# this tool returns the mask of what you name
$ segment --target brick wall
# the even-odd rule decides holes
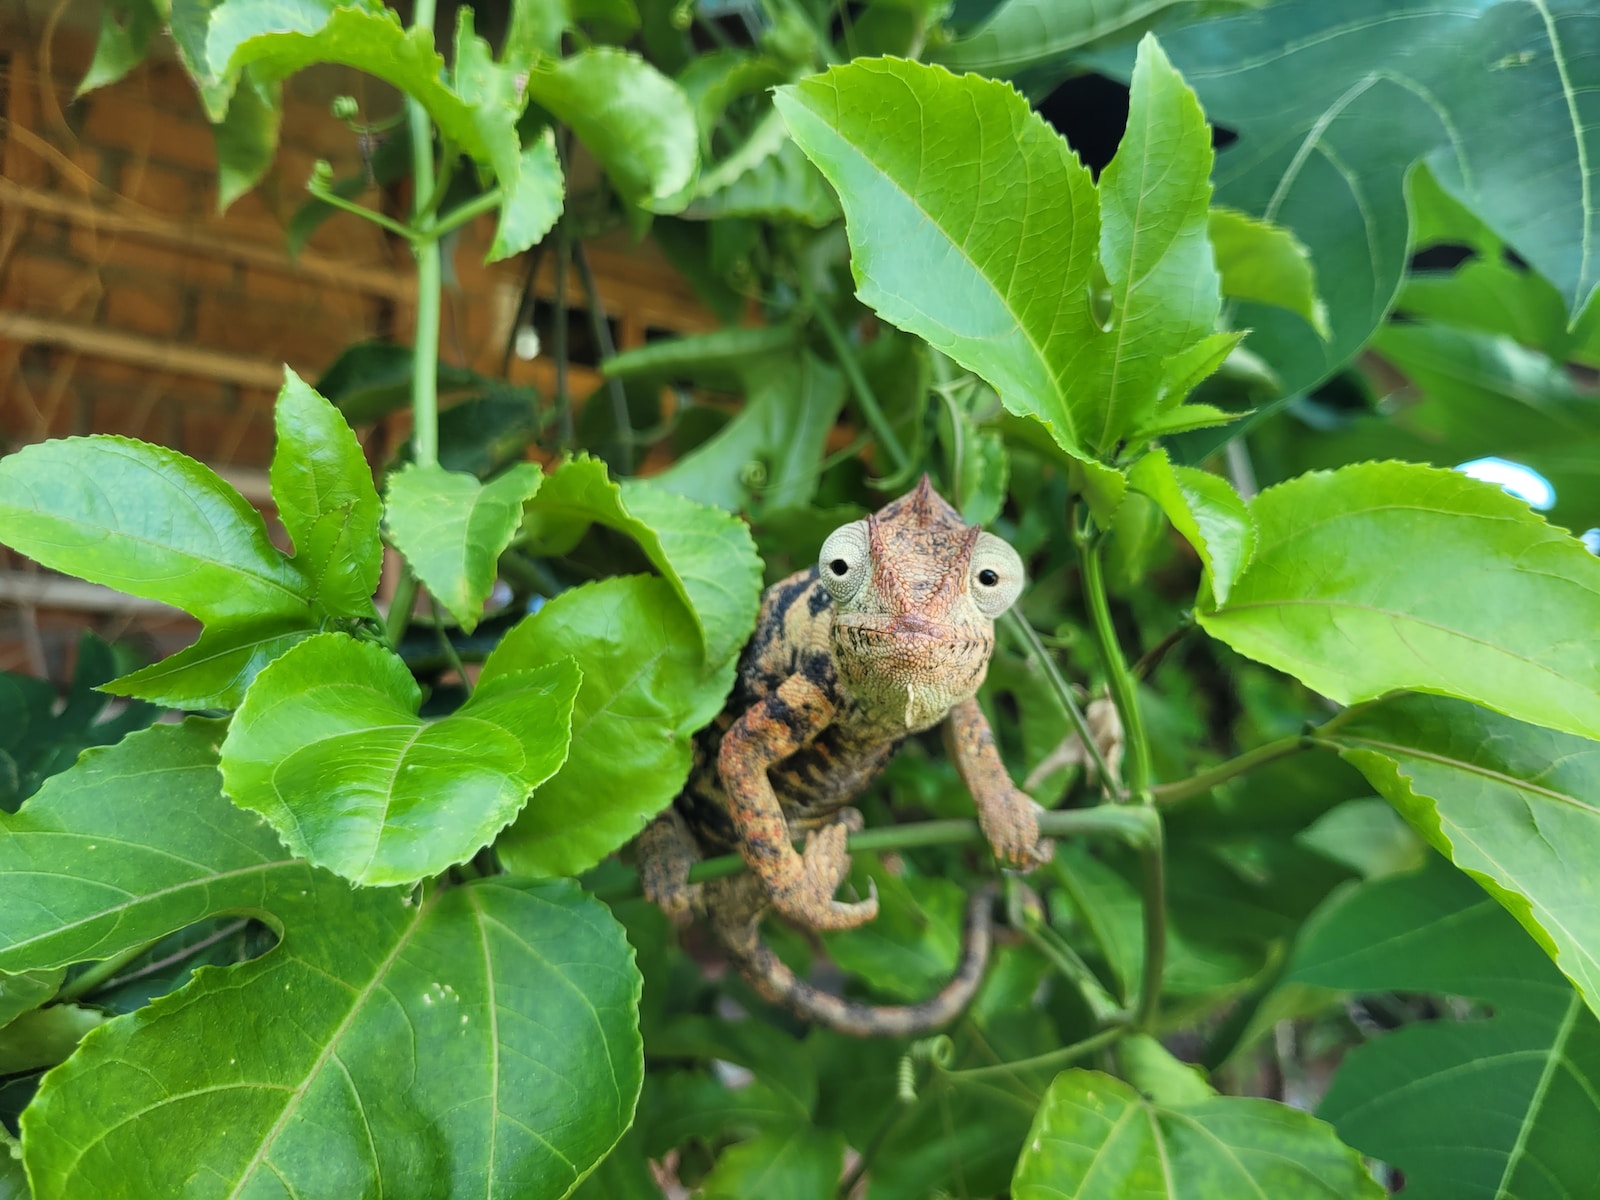
[[[226,471],[251,499],[266,505],[264,471],[272,450],[271,405],[284,362],[313,381],[348,344],[375,337],[408,342],[415,319],[411,256],[403,243],[369,223],[342,213],[325,222],[297,262],[284,252],[284,228],[305,199],[304,184],[318,158],[329,160],[338,176],[363,169],[357,137],[327,111],[333,95],[353,93],[372,114],[396,112],[399,99],[382,83],[339,68],[315,68],[288,81],[279,154],[262,185],[217,214],[214,146],[193,89],[168,47],[113,86],[73,98],[92,53],[99,5],[85,0],[11,0],[0,7],[0,316],[0,451],[48,437],[113,432],[165,444]],[[524,263],[482,264],[493,221],[482,217],[455,239],[455,288],[446,292],[442,358],[497,375],[517,303]],[[589,246],[601,297],[623,348],[643,343],[646,328],[691,332],[716,326],[656,251],[622,237]],[[30,603],[19,631],[14,612],[0,610],[0,669],[46,669],[59,679],[78,628],[87,620],[114,634],[133,620],[166,653],[194,635],[193,623],[124,610],[86,611],[80,596],[70,611]],[[552,365],[513,360],[511,380],[551,391]],[[361,431],[378,457],[404,433],[402,417],[392,428]],[[598,376],[580,366],[570,373],[575,400],[597,388]],[[552,255],[546,255],[535,291],[553,296]],[[391,210],[401,200],[373,189],[362,202]],[[0,572],[34,568],[0,551]]]

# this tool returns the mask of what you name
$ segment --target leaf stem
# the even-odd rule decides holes
[[[1144,935],[1144,952],[1140,991],[1134,1022],[1136,1028],[1152,1034],[1157,1019],[1166,952],[1166,894],[1164,867],[1164,841],[1157,821],[1157,836],[1140,850],[1142,871],[1141,894]],[[1151,806],[1141,806],[1144,811],[1155,812]]]
[[[353,214],[377,225],[412,244],[417,239],[415,230],[382,213],[339,195],[331,189],[321,186],[314,177],[305,186],[310,197],[335,208]]]
[[[987,1078],[1010,1077],[1024,1071],[1049,1069],[1059,1070],[1112,1044],[1129,1031],[1129,1027],[1119,1025],[1107,1028],[1077,1042],[1037,1056],[983,1067],[959,1069],[939,1068],[943,1075],[954,1082],[974,1081]]]
[[[553,329],[558,437],[558,448],[564,451],[571,450],[574,436],[572,405],[568,382],[567,278],[571,255],[571,243],[565,218],[556,227],[556,260],[554,276],[554,302]]]
[[[1158,805],[1173,805],[1205,793],[1237,776],[1303,750],[1314,748],[1315,742],[1307,733],[1286,736],[1264,744],[1184,780],[1158,786],[1152,789],[1153,798]]]
[[[385,623],[386,636],[391,648],[398,651],[410,622],[418,588],[415,576],[402,559],[401,572],[391,599]]]
[[[1120,794],[1122,787],[1120,775],[1111,770],[1068,683],[1032,625],[1014,607],[1001,618],[1017,635],[1024,644],[1030,655],[1040,666],[1066,712],[1073,727],[1095,766],[1102,786],[1108,794]]]
[[[437,220],[423,236],[433,241],[437,241],[478,216],[492,210],[500,204],[503,197],[502,188],[496,186],[459,205]]]
[[[893,464],[893,470],[883,482],[887,487],[906,481],[914,467],[883,411],[862,370],[854,350],[830,311],[817,298],[805,276],[803,266],[797,273],[801,282],[802,297],[820,327],[848,381],[862,415]]]
[[[451,639],[445,626],[442,608],[430,592],[429,601],[436,634],[441,650],[452,669],[457,673],[468,699],[473,695],[473,684]]]
[[[1103,573],[1099,542],[1091,534],[1078,537],[1084,591],[1106,671],[1111,694],[1120,716],[1128,747],[1128,791],[1148,803],[1152,772],[1150,751],[1137,700],[1135,683],[1129,671],[1114,630]]]
[[[602,366],[617,354],[610,327],[600,298],[596,281],[582,239],[573,242],[573,259],[584,291]],[[618,444],[616,470],[622,474],[633,474],[633,434],[624,386],[620,378],[607,375],[606,380]]]
[[[132,962],[151,950],[162,939],[158,938],[137,944],[91,965],[61,988],[54,999],[58,1003],[71,1003],[97,990]]]

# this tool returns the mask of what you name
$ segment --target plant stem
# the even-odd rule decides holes
[[[161,959],[154,961],[139,969],[106,981],[107,989],[119,987],[177,964],[242,931],[250,924],[246,918],[233,922],[212,934]]]
[[[437,378],[442,272],[441,254],[437,241],[431,237],[432,220],[427,211],[435,189],[435,168],[433,152],[433,128],[427,110],[415,99],[406,100],[411,139],[413,174],[413,249],[417,262],[418,286],[412,374],[413,458],[419,467],[437,466]],[[416,0],[414,28],[432,33],[436,0]]]
[[[474,198],[459,205],[434,223],[425,235],[428,239],[436,241],[483,213],[492,210],[500,204],[503,197],[501,189],[496,186]]]
[[[547,245],[546,241],[542,240],[533,246],[529,253],[526,266],[518,296],[518,306],[509,331],[504,349],[499,374],[503,379],[509,376],[511,360],[514,354],[519,331],[526,315],[530,314],[535,298],[536,277]]]
[[[886,485],[894,481],[904,482],[914,467],[877,400],[861,368],[853,348],[831,313],[816,297],[801,268],[799,272],[802,294],[846,376],[863,417],[893,464],[893,470],[885,481]]]
[[[1111,693],[1121,719],[1128,748],[1128,788],[1136,797],[1148,802],[1151,779],[1151,757],[1136,696],[1136,688],[1117,639],[1111,617],[1098,543],[1093,537],[1079,538],[1083,586],[1107,675]]]
[[[1002,618],[1023,642],[1030,655],[1040,666],[1066,712],[1073,727],[1095,766],[1102,787],[1110,794],[1120,793],[1122,785],[1119,774],[1112,772],[1068,683],[1032,625],[1013,607]]]
[[[1075,1043],[1041,1055],[985,1067],[958,1069],[939,1068],[945,1076],[954,1082],[973,1081],[985,1078],[1008,1077],[1028,1070],[1060,1069],[1114,1043],[1127,1032],[1127,1026],[1112,1026]]]
[[[585,294],[602,365],[616,354],[609,324],[598,291],[597,284],[582,241],[576,240],[573,247],[573,259]],[[633,470],[633,435],[624,386],[620,378],[607,376],[606,384],[610,398],[618,445],[616,469],[620,474],[631,474]]]
[[[1153,1033],[1158,1011],[1166,951],[1166,925],[1164,859],[1164,846],[1158,822],[1156,838],[1140,849],[1142,867],[1141,896],[1144,936],[1145,941],[1140,992],[1135,1018],[1135,1027]],[[1155,811],[1146,806],[1145,811]]]
[[[1136,846],[1147,846],[1153,837],[1159,837],[1159,819],[1153,810],[1110,804],[1085,808],[1043,812],[1039,818],[1040,834],[1050,837],[1089,835],[1112,836]],[[852,852],[894,851],[940,845],[954,845],[980,841],[984,837],[976,820],[948,819],[897,825],[853,834],[848,838],[847,847]],[[701,861],[692,868],[689,878],[694,883],[740,874],[747,868],[742,856],[732,854]],[[639,895],[637,876],[619,879],[608,887],[595,889],[594,894],[603,900],[620,900]]]
[[[386,635],[392,649],[398,650],[409,624],[417,593],[417,581],[410,569],[402,560],[401,572],[391,599],[385,625]]]
[[[473,684],[466,672],[460,657],[446,630],[441,607],[436,599],[430,594],[429,601],[436,634],[443,654],[451,667],[456,672],[469,700],[473,693]]]
[[[313,198],[330,206],[353,214],[373,223],[410,242],[415,240],[415,230],[382,213],[350,200],[312,182],[307,185],[307,191]]]
[[[1185,614],[1184,620],[1138,660],[1131,669],[1135,681],[1141,681],[1147,678],[1159,665],[1169,651],[1190,632],[1197,627],[1193,612]]]
[[[153,939],[128,948],[119,953],[91,965],[61,988],[54,999],[59,1003],[70,1003],[95,991],[128,965],[149,951],[160,939]]]
[[[570,239],[564,219],[556,228],[556,260],[554,282],[554,309],[553,328],[558,426],[558,446],[563,452],[571,449],[574,436],[574,428],[571,399],[568,386],[568,335],[566,294],[568,269],[570,261]]]
[[[1303,750],[1311,748],[1316,744],[1308,734],[1293,734],[1264,744],[1184,780],[1158,786],[1152,789],[1153,798],[1158,805],[1175,804],[1205,793],[1236,776]]]

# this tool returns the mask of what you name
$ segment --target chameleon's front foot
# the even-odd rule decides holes
[[[642,889],[647,899],[656,904],[676,925],[685,926],[703,906],[703,885],[689,883],[690,870],[699,859],[698,847],[682,816],[674,809],[668,808],[641,833],[637,845],[637,865]]]
[[[1041,839],[1039,831],[1039,816],[1044,810],[1025,793],[1013,787],[1002,798],[979,806],[980,826],[998,861],[1005,866],[1027,871],[1050,861],[1054,854],[1054,842],[1048,839]]]
[[[850,860],[846,847],[847,835],[862,828],[862,818],[855,809],[840,810],[837,821],[824,828],[808,833],[803,854],[790,856],[777,873],[780,877],[770,887],[772,905],[782,915],[798,925],[825,931],[833,931],[854,928],[875,918],[879,909],[875,888],[865,901],[843,902],[834,899],[834,893],[849,870]]]

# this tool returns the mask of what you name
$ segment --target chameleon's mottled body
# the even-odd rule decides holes
[[[1007,776],[975,696],[993,648],[993,619],[1021,590],[1021,563],[1006,544],[965,524],[923,479],[917,489],[866,520],[840,529],[824,545],[819,565],[769,588],[725,711],[697,738],[692,776],[674,806],[640,838],[640,870],[647,893],[675,917],[701,910],[757,989],[813,1019],[858,1034],[913,1032],[945,1022],[969,999],[981,975],[988,942],[987,896],[974,898],[962,967],[938,997],[919,1006],[878,1008],[839,1000],[796,980],[759,942],[756,926],[769,905],[797,924],[820,929],[850,928],[876,916],[876,897],[849,904],[832,898],[848,866],[844,837],[861,824],[859,814],[845,806],[873,780],[906,737],[944,721],[944,741],[975,800],[983,829],[1001,860],[1025,867],[1047,858],[1051,847],[1038,839],[1037,808]],[[750,874],[705,885],[688,885],[686,874],[697,857],[733,850],[745,856]],[[795,853],[791,839],[805,832],[805,853]]]

